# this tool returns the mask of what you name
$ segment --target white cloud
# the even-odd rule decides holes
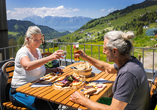
[[[104,11],[106,9],[101,9],[101,11]]]
[[[114,11],[115,10],[112,6],[112,8],[107,11],[109,12]]]
[[[43,17],[48,16],[62,16],[66,17],[64,16],[68,17],[70,16],[69,13],[77,11],[80,11],[80,9],[74,8],[76,9],[68,8],[68,9],[66,8],[62,5],[54,8],[41,7],[39,8],[14,8],[14,9],[13,11],[9,10],[7,12],[7,18],[10,19],[17,19],[19,20],[29,16],[35,15]]]

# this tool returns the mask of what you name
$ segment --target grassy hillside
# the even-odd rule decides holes
[[[127,15],[122,17],[115,19],[117,20],[112,20],[110,21],[113,26],[115,27],[123,25],[125,25],[125,22],[129,23],[130,22],[134,19],[138,19],[139,18],[141,14],[145,14],[149,11],[153,12],[157,10],[157,5],[153,5],[155,6],[146,7],[148,8],[138,9],[133,11],[127,14],[125,14]]]
[[[143,31],[144,31],[142,35],[136,36],[135,39],[132,40],[132,42],[135,48],[136,47],[153,47],[154,49],[154,45],[157,44],[156,37],[157,39],[157,37],[153,36],[152,37],[150,36],[146,36],[145,33],[147,29],[143,29]],[[91,46],[86,45],[85,48],[85,53],[90,56],[91,56],[91,52],[92,54],[93,59],[94,58],[99,59],[98,53],[100,52],[100,59],[101,61],[105,61],[106,63],[106,55],[105,55],[102,53],[103,49],[103,41],[96,41],[98,42],[93,41],[91,42],[86,42],[86,44],[100,45],[100,47],[96,46],[92,46],[92,53],[91,51]],[[68,59],[70,59],[71,58],[71,49],[70,45],[67,45],[67,53],[68,53],[66,57]],[[142,50],[141,49],[138,49],[134,50],[134,55],[137,59],[139,54],[143,55],[142,54]],[[148,26],[150,26],[150,28],[156,27],[157,29],[157,23],[152,23]],[[80,44],[80,50],[84,50],[84,46]],[[93,32],[97,30],[95,29],[94,31],[91,29],[86,29],[91,32]],[[51,48],[48,50],[53,52],[53,48]],[[58,47],[55,47],[55,51],[59,49]],[[72,59],[74,59],[74,54],[73,56],[72,54]],[[81,34],[77,34],[81,36],[82,32]],[[80,38],[79,42],[81,40]],[[109,27],[108,29],[110,29]],[[46,51],[48,51],[47,49]],[[76,32],[75,33],[76,35]],[[74,36],[74,33],[73,34]],[[72,53],[73,54],[73,51]]]
[[[19,34],[18,32],[8,32],[8,36],[9,35],[15,36]]]
[[[150,47],[155,48],[154,45],[157,44],[156,37],[154,36],[146,36],[145,33],[147,29],[152,28],[157,28],[157,23],[148,21],[140,21],[139,18],[143,18],[139,15],[150,13],[157,11],[157,5],[153,5],[151,6],[138,9],[131,10],[130,12],[122,10],[111,13],[107,16],[96,19],[93,19],[83,26],[78,30],[70,34],[64,36],[60,38],[62,42],[78,42],[88,44],[94,44],[103,45],[103,37],[106,32],[116,29],[118,30],[122,30],[120,28],[127,25],[125,24],[127,24],[135,22],[139,25],[138,28],[141,25],[148,24],[145,22],[148,22],[149,28],[145,29],[143,27],[143,33],[140,35],[136,35],[135,39],[132,40],[133,46],[136,47]],[[102,52],[103,48],[104,47],[100,46],[100,51],[97,46],[93,46],[92,57],[99,59],[99,56],[96,54],[100,52],[100,57],[102,61],[106,61],[106,57]],[[136,50],[135,51],[134,56],[138,58],[138,55],[141,54],[142,56],[142,51],[138,49]],[[91,48],[90,46],[86,46],[86,54],[91,55]],[[139,28],[135,29],[136,27],[129,28],[136,34],[138,29]],[[67,46],[68,53],[70,53],[70,46]],[[84,48],[81,44],[79,49],[84,50]],[[70,58],[70,55],[67,55],[67,59]],[[88,36],[88,33],[90,33],[90,36]],[[123,31],[127,31],[129,30],[125,30]],[[125,8],[128,9],[128,8],[129,7]],[[157,16],[152,16],[155,17]],[[58,49],[57,47],[56,50]]]
[[[130,13],[126,13],[120,16],[121,11],[117,11],[112,13],[105,17],[100,17],[102,18],[92,20],[87,23],[87,24],[83,26],[78,30],[70,34],[66,35],[62,37],[61,38],[63,42],[74,42],[87,43],[87,42],[91,44],[91,43],[98,44],[102,44],[103,38],[103,37],[106,32],[105,30],[109,31],[115,29],[120,30],[120,27],[125,26],[128,22],[128,24],[134,21],[139,19],[140,17],[140,15],[157,11],[157,5],[152,5],[154,6],[151,6],[139,9],[133,10]],[[154,37],[146,36],[145,33],[147,29],[143,29],[143,34],[136,37],[133,41],[133,45],[137,47],[152,47],[156,44],[155,40],[151,40],[153,39],[157,39]],[[149,23],[149,28],[157,27],[157,23]],[[147,22],[145,21],[137,21],[138,24],[141,24]],[[133,31],[136,33],[135,27],[132,27],[132,31]],[[91,33],[89,37],[87,34],[87,32]],[[149,40],[149,43],[145,42],[145,41]],[[91,28],[87,28],[90,27],[91,25]],[[85,28],[87,29],[82,29]],[[93,24],[93,28],[92,26]],[[115,18],[117,19],[114,19]]]

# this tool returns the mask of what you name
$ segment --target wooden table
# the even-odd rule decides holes
[[[55,102],[55,103],[71,107],[76,109],[79,108],[83,109],[87,109],[87,108],[82,106],[79,104],[73,103],[75,102],[70,101],[70,95],[74,93],[76,91],[80,91],[81,89],[82,88],[68,91],[66,91],[55,90],[51,87],[53,86],[41,87],[36,87],[32,88],[30,85],[33,83],[28,83],[22,86],[17,88],[16,91],[19,92],[33,96],[38,98],[41,99],[51,102]],[[107,80],[114,81],[116,77],[117,74],[110,74],[103,72],[102,72],[98,74],[96,73],[91,77],[90,78],[86,78],[86,81],[96,80],[100,78],[103,78]],[[104,94],[108,94],[109,90],[111,91],[112,85],[114,84],[110,83],[106,83],[107,85],[107,87],[101,92],[97,95],[94,95],[90,97],[90,99],[96,101],[100,99]],[[69,74],[73,74],[73,70],[69,67],[79,64],[77,63],[73,63],[75,64],[72,64],[66,67],[65,68],[63,71],[64,73],[61,75],[64,76]]]

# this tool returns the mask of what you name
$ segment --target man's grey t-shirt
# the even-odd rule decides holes
[[[141,62],[134,57],[132,57],[132,59],[127,62],[122,66],[119,69],[118,67],[115,63],[114,65],[115,67],[118,71],[117,76],[112,89],[113,89],[114,96],[113,97],[118,100],[124,102],[128,103],[125,109],[126,110],[148,110],[149,104],[149,86],[145,71]]]

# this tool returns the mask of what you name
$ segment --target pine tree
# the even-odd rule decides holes
[[[17,41],[17,45],[22,45],[24,42],[24,37],[21,35]]]
[[[137,35],[139,35],[143,34],[143,26],[141,25],[138,30],[136,34]]]

